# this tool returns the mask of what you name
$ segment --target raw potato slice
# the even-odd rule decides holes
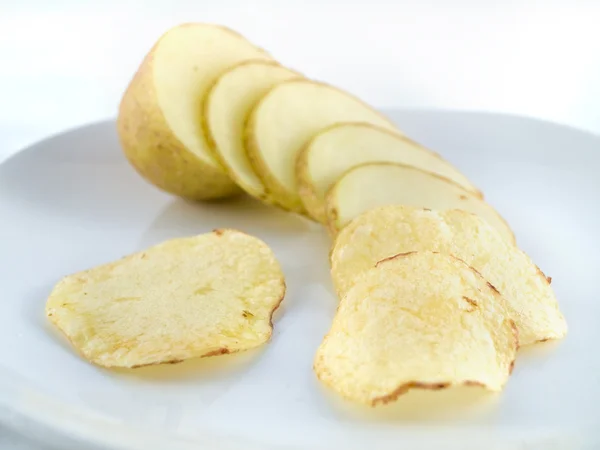
[[[240,64],[228,70],[219,77],[206,96],[204,107],[204,114],[206,134],[217,159],[221,162],[232,179],[249,194],[261,199],[265,199],[264,186],[256,174],[248,159],[243,140],[244,126],[251,109],[266,92],[279,82],[296,78],[301,78],[301,75],[274,62],[262,61],[248,61]]]
[[[205,24],[184,24],[173,28],[164,34],[148,53],[128,87],[121,101],[117,123],[118,134],[125,154],[132,165],[145,179],[161,189],[176,195],[195,200],[200,200],[224,197],[240,192],[239,188],[227,175],[208,147],[202,127],[202,111],[201,104],[208,89],[223,70],[244,60],[255,59],[271,60],[270,56],[238,34],[224,27]]]
[[[318,132],[337,123],[344,122],[367,122],[400,133],[388,119],[359,100],[347,93],[328,85],[308,80],[291,80],[279,84],[269,91],[258,103],[250,114],[247,129],[247,150],[252,163],[268,191],[268,195],[271,201],[290,211],[306,214],[298,193],[295,167],[298,154]]]
[[[503,238],[498,231],[476,215],[459,210],[433,211],[404,206],[389,206],[371,210],[358,217],[340,232],[331,251],[332,278],[340,297],[350,289],[357,276],[373,267],[378,261],[399,253],[415,251],[434,251],[450,254],[464,261],[482,274],[505,298],[512,318],[518,326],[520,345],[527,345],[535,342],[563,338],[567,332],[567,325],[550,284],[551,279],[545,276],[526,254]]]
[[[513,321],[508,318],[504,299],[481,275],[461,261],[449,255],[427,252],[418,252],[399,255],[383,261],[365,273],[342,299],[330,330],[317,352],[314,365],[318,378],[347,399],[373,406],[394,401],[410,389],[441,389],[457,385],[478,386],[499,392],[507,381],[512,370],[518,345],[518,335]]]
[[[300,196],[306,209],[312,217],[322,223],[326,223],[325,196],[330,187],[348,170],[364,163],[381,162],[393,162],[407,164],[447,178],[469,191],[474,197],[482,197],[481,192],[458,170],[438,155],[407,138],[372,125],[352,123],[350,124],[337,124],[317,134],[301,152],[298,158],[296,169]]]
[[[352,168],[337,181],[327,196],[327,213],[329,229],[333,235],[353,219],[366,211],[377,207],[389,205],[406,205],[437,210],[460,209],[479,215],[497,229],[508,242],[515,243],[515,237],[507,223],[492,206],[447,178],[409,166],[393,163],[369,163]]]
[[[67,337],[84,358],[100,366],[133,368],[148,365],[179,362],[191,358],[217,355],[251,349],[268,341],[272,332],[271,318],[284,296],[285,284],[279,264],[266,244],[256,238],[234,230],[216,230],[211,233],[194,237],[174,239],[114,262],[66,277],[57,284],[46,303],[46,315]]]

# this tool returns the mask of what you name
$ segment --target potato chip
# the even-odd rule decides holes
[[[284,296],[285,284],[279,264],[266,244],[258,239],[234,230],[217,230],[204,235],[170,240],[117,261],[66,277],[57,284],[47,301],[46,310],[49,319],[59,328],[86,359],[100,366],[133,368],[148,365],[179,362],[187,359],[236,352],[257,347],[269,340],[272,332],[271,318]]]
[[[380,260],[398,253],[428,250],[451,254],[464,261],[482,274],[507,300],[511,315],[519,330],[521,345],[565,337],[567,326],[550,284],[551,279],[545,276],[524,252],[502,238],[498,231],[478,216],[461,210],[433,211],[404,206],[387,206],[368,211],[355,219],[339,233],[331,253],[332,278],[341,297],[351,286],[358,275],[372,267]]]
[[[318,378],[347,399],[374,406],[394,401],[410,389],[439,389],[461,385],[484,387],[492,391],[500,391],[507,381],[512,370],[518,345],[518,334],[514,323],[508,316],[505,300],[480,274],[460,260],[445,254],[424,251],[398,255],[382,261],[375,267],[363,273],[342,299],[330,330],[317,351],[314,368]]]

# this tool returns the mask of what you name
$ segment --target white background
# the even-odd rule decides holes
[[[146,51],[166,28],[183,21],[219,22],[235,28],[291,66],[310,76],[344,87],[377,107],[435,107],[499,111],[539,117],[600,133],[600,1],[596,0],[359,0],[251,0],[135,1],[0,0],[0,117],[2,154],[53,132],[115,114],[120,95]]]
[[[187,21],[219,22],[236,29],[275,55],[280,61],[312,77],[338,85],[378,107],[431,107],[494,111],[533,116],[600,133],[600,0],[533,1],[529,0],[314,0],[292,1],[277,0],[111,1],[50,1],[0,0],[0,160],[27,144],[63,129],[115,115],[119,98],[136,67],[156,38],[170,26]],[[0,440],[1,448],[10,448],[5,434]]]

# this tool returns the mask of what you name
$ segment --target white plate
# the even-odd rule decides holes
[[[412,394],[391,407],[366,410],[347,405],[322,388],[312,372],[313,353],[329,326],[336,304],[329,280],[327,258],[329,240],[320,227],[305,220],[245,199],[213,204],[190,204],[163,194],[141,180],[127,164],[118,145],[113,121],[94,124],[53,137],[21,152],[0,166],[0,275],[2,298],[0,314],[0,420],[36,438],[68,448],[81,448],[83,442],[100,448],[147,449],[393,449],[497,449],[591,449],[600,444],[600,323],[600,235],[600,138],[578,131],[535,120],[498,115],[423,111],[391,114],[405,132],[444,155],[467,173],[512,225],[522,248],[553,278],[553,285],[571,329],[566,340],[523,351],[504,393],[460,400],[449,394]],[[83,361],[45,319],[44,304],[51,287],[61,276],[123,256],[168,238],[204,232],[217,227],[235,227],[263,238],[275,251],[283,265],[289,289],[276,323],[272,342],[259,351],[126,372],[104,371]]]

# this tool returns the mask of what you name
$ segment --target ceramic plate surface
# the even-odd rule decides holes
[[[413,393],[389,408],[361,409],[343,402],[322,387],[311,370],[314,352],[330,325],[337,303],[332,291],[327,258],[330,242],[321,226],[244,198],[219,203],[193,204],[163,194],[139,178],[122,155],[112,120],[61,133],[22,151],[0,165],[0,421],[33,437],[65,448],[110,448],[155,450],[204,449],[409,449],[594,449],[600,445],[600,162],[600,137],[537,120],[491,114],[422,111],[389,112],[406,134],[437,151],[464,171],[511,224],[520,245],[550,277],[571,330],[565,340],[522,351],[507,387],[499,396],[448,393]],[[272,342],[257,351],[131,371],[104,371],[82,360],[46,320],[43,307],[52,286],[64,275],[107,262],[170,238],[206,232],[218,227],[233,227],[260,237],[271,246],[282,263],[289,291],[277,316]]]

